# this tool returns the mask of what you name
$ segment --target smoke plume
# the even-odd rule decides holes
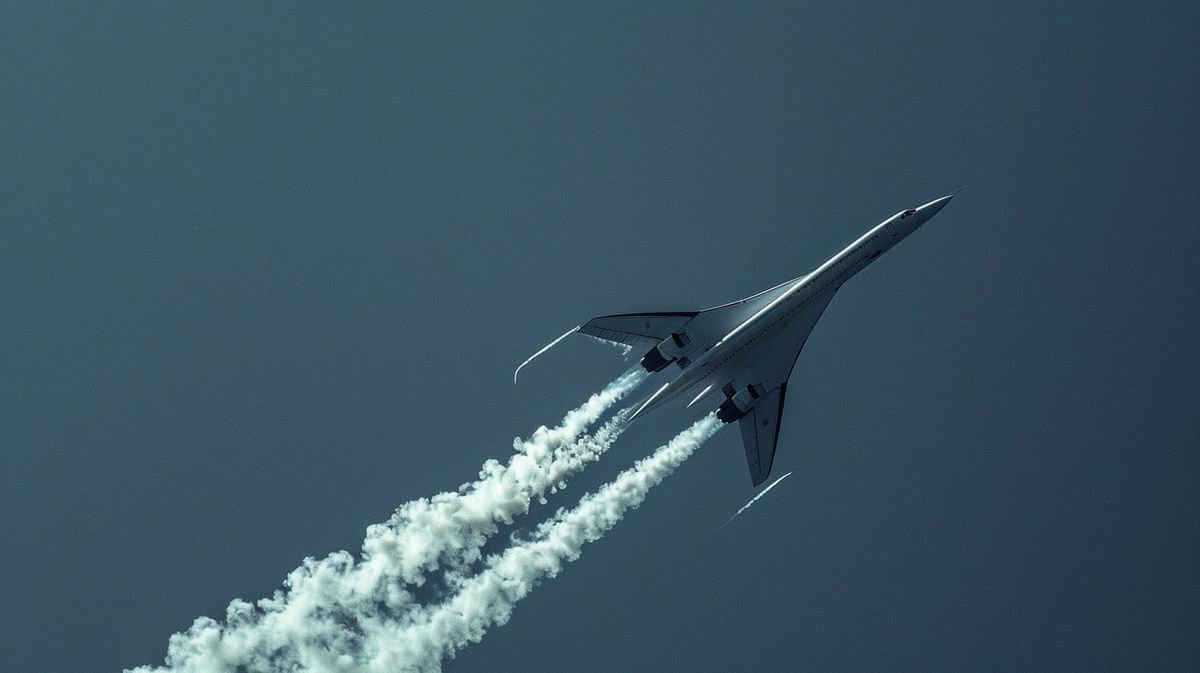
[[[408,625],[391,634],[379,633],[378,648],[366,671],[401,671],[427,673],[440,670],[441,661],[466,645],[480,640],[491,626],[506,624],[516,603],[531,592],[541,581],[555,577],[566,563],[578,559],[584,544],[599,539],[620,520],[629,509],[638,507],[650,489],[660,483],[722,426],[714,414],[700,420],[592,494],[585,495],[574,509],[561,511],[540,525],[530,540],[516,542],[501,554],[488,559],[486,569],[470,577],[454,577],[458,591],[444,603],[415,611]]]
[[[585,432],[645,378],[644,371],[631,369],[570,413],[554,429],[540,428],[528,439],[514,441],[515,453],[505,465],[493,459],[485,462],[476,480],[449,492],[403,504],[388,521],[368,527],[360,560],[343,550],[321,559],[308,558],[284,580],[284,589],[254,604],[237,598],[229,604],[223,623],[209,617],[199,617],[187,631],[171,636],[165,667],[139,667],[134,672],[240,673],[244,671],[314,672],[395,670],[375,668],[379,653],[409,613],[420,608],[412,592],[436,568],[449,575],[463,574],[481,555],[481,547],[503,524],[528,511],[533,498],[540,499],[605,451],[623,431],[630,410],[619,412],[592,434]]]

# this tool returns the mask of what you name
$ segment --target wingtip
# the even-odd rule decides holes
[[[566,332],[539,350],[523,362],[514,370],[513,379],[513,383],[516,384],[520,370],[539,356],[557,344],[571,334],[579,330],[581,326],[577,325]]]

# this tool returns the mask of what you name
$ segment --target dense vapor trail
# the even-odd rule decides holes
[[[211,673],[254,671],[366,671],[377,633],[394,631],[399,619],[419,606],[410,588],[423,584],[429,571],[460,572],[480,558],[482,545],[505,523],[528,511],[533,498],[539,499],[602,454],[624,430],[630,410],[620,411],[591,435],[585,432],[647,376],[637,367],[623,374],[579,407],[567,413],[557,428],[539,428],[529,439],[513,441],[515,452],[506,465],[492,459],[484,463],[477,480],[463,485],[458,490],[412,501],[399,507],[388,521],[368,527],[360,561],[347,551],[336,552],[323,559],[308,558],[285,579],[284,589],[254,604],[237,598],[228,605],[224,624],[208,617],[199,617],[187,631],[171,636],[165,668],[140,667],[135,672],[168,671]]]
[[[506,466],[493,459],[485,462],[476,481],[465,485],[455,492],[409,502],[397,509],[389,521],[369,527],[363,549],[365,566],[382,574],[397,571],[401,581],[420,585],[424,573],[439,567],[473,562],[479,558],[479,550],[501,523],[511,523],[514,516],[526,513],[533,498],[540,499],[605,451],[625,429],[629,410],[620,411],[593,435],[584,435],[587,428],[645,379],[647,373],[635,367],[619,377],[579,407],[566,414],[559,426],[552,429],[538,428],[528,440],[514,440],[515,453]]]
[[[585,495],[574,509],[561,511],[540,525],[531,539],[516,542],[501,554],[488,559],[486,568],[474,576],[453,578],[459,588],[454,596],[440,605],[419,609],[412,614],[412,623],[396,632],[378,634],[379,648],[366,671],[440,672],[441,662],[469,643],[480,641],[491,626],[506,624],[516,603],[531,592],[543,580],[555,577],[566,563],[578,559],[585,543],[597,540],[622,519],[629,509],[638,507],[650,489],[658,484],[723,426],[714,414],[700,420],[592,494]]]
[[[761,491],[732,515],[728,520],[713,530],[713,532],[726,526],[760,499],[763,497],[779,483],[792,474],[792,472],[788,472],[774,481]]]

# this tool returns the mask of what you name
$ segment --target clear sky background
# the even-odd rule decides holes
[[[364,529],[404,501],[455,487],[539,424],[551,423],[626,367],[616,351],[579,336],[530,366],[514,387],[512,367],[551,338],[595,314],[701,308],[741,297],[809,270],[889,214],[968,185],[946,210],[842,289],[813,334],[792,377],[774,474],[795,474],[730,526],[705,536],[753,495],[737,430],[724,430],[607,537],[518,607],[511,622],[446,666],[448,671],[783,671],[1194,670],[1200,660],[1200,498],[1197,219],[1200,208],[1200,11],[1196,3],[797,3],[191,4],[6,2],[0,18],[0,667],[7,671],[109,671],[163,660],[168,636],[201,615],[220,616],[230,599],[268,596],[303,557],[359,547]],[[645,417],[555,505],[569,503],[672,435],[693,417],[670,408]]]

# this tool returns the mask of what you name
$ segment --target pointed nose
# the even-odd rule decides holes
[[[944,196],[929,202],[917,208],[917,213],[922,217],[922,221],[926,221],[938,213],[955,195],[950,195]]]

